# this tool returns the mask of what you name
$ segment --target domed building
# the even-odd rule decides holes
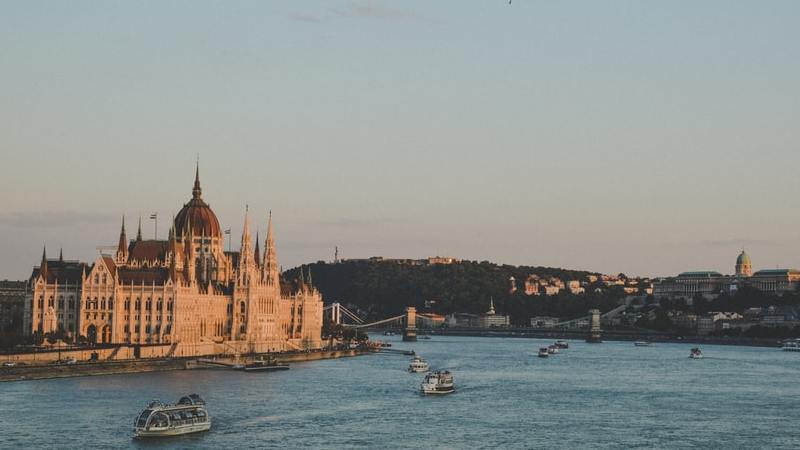
[[[251,238],[249,214],[246,210],[240,249],[236,252],[224,250],[224,235],[217,216],[202,197],[198,167],[195,174],[192,196],[175,217],[166,240],[143,239],[140,220],[135,240],[127,240],[124,216],[115,253],[102,255],[92,264],[43,258],[40,266],[34,268],[26,301],[25,334],[63,332],[92,343],[140,345],[169,345],[169,355],[180,356],[227,353],[234,349],[243,353],[315,348],[321,347],[322,310],[323,306],[321,294],[308,282],[287,283],[281,280],[270,213],[262,257],[257,236],[255,246]]]
[[[753,275],[752,264],[749,255],[743,250],[738,256],[736,260],[735,271],[735,275],[738,277],[749,277]]]

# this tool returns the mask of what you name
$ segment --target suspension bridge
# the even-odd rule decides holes
[[[422,327],[427,326],[431,327],[434,323],[433,315],[424,313],[418,313],[415,307],[407,307],[403,314],[371,322],[367,322],[344,306],[337,302],[324,307],[324,311],[328,313],[332,322],[341,326],[354,329],[366,329],[384,327],[394,327],[403,328],[403,341],[416,341],[418,326]],[[589,315],[557,323],[554,328],[567,329],[585,329],[584,324],[589,323],[589,334],[587,338],[587,342],[601,343],[601,318],[611,318],[625,310],[626,306],[622,305],[601,315],[599,310],[595,309],[589,310]]]

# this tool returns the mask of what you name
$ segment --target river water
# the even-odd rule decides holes
[[[409,357],[396,355],[375,355],[294,364],[292,370],[273,373],[245,373],[220,369],[136,374],[0,383],[0,448],[291,448],[640,448],[800,448],[800,353],[783,352],[774,348],[703,346],[705,360],[689,360],[689,344],[657,344],[651,347],[635,347],[629,342],[586,343],[573,341],[570,348],[551,358],[536,358],[536,349],[550,341],[535,339],[436,336],[429,340],[406,344],[393,337],[394,348],[413,348],[435,367],[453,370],[457,391],[451,395],[426,398],[417,392],[423,375],[406,373]],[[174,402],[182,395],[196,391],[206,399],[214,424],[208,433],[153,441],[131,440],[133,419],[151,398]]]

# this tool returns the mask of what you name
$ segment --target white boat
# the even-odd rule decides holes
[[[425,377],[421,385],[421,392],[424,394],[448,394],[454,392],[454,379],[452,374],[446,370],[440,370],[442,371],[429,372]]]
[[[151,402],[138,416],[134,424],[134,436],[138,438],[149,437],[173,436],[205,431],[209,430],[211,426],[211,419],[206,409],[205,403],[199,395],[193,394],[183,397],[175,404],[165,404],[157,400]]]
[[[800,339],[790,339],[783,342],[782,350],[784,351],[788,351],[799,352],[800,350]]]
[[[698,348],[692,348],[690,353],[689,358],[694,359],[702,359],[703,357],[701,350]]]
[[[567,349],[569,348],[569,344],[567,341],[563,340],[558,340],[553,344],[556,346],[561,349]]]
[[[543,358],[549,357],[550,354],[548,349],[547,347],[543,347],[539,349],[538,353],[538,357]]]
[[[419,356],[415,356],[411,362],[408,368],[408,372],[413,373],[417,373],[426,372],[429,370],[429,366],[427,362]]]
[[[547,347],[549,355],[557,354],[559,353],[559,349],[558,347],[554,345],[551,345]]]
[[[640,347],[648,347],[652,345],[652,343],[648,341],[635,341],[634,344],[635,346]]]

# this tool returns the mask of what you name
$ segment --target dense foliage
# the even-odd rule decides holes
[[[547,277],[557,277],[563,280],[585,280],[589,272],[542,267],[499,265],[488,262],[464,261],[452,264],[415,265],[390,261],[370,261],[358,260],[331,264],[322,262],[301,266],[304,273],[311,272],[313,283],[322,293],[326,304],[337,302],[355,307],[372,319],[384,318],[399,314],[409,305],[419,309],[444,314],[458,312],[479,314],[487,311],[491,297],[498,314],[509,314],[514,324],[527,325],[531,316],[546,315],[570,318],[585,316],[590,307],[599,307],[603,312],[614,307],[623,294],[620,290],[606,290],[603,294],[573,295],[565,293],[550,297],[542,296],[528,296],[524,294],[524,280],[531,274]],[[283,274],[286,278],[293,279],[300,276],[300,268],[295,268]],[[509,279],[512,275],[517,281],[518,291],[511,295]],[[436,301],[430,308],[425,308],[425,301]]]

